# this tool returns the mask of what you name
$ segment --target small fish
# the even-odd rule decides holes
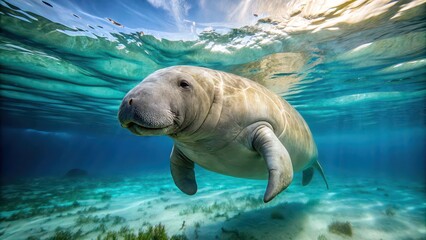
[[[120,27],[125,27],[123,25],[110,18],[107,18],[109,21],[115,25],[119,26]]]
[[[185,228],[185,220],[184,220],[180,229],[178,230],[181,230]]]
[[[52,7],[53,7],[50,3],[43,1],[42,2],[46,5]]]

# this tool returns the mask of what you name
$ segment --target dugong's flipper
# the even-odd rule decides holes
[[[197,186],[195,178],[194,163],[181,153],[181,151],[175,146],[174,146],[170,157],[171,161],[171,173],[176,186],[183,192],[189,195],[194,195],[197,191]]]
[[[326,185],[327,189],[329,189],[329,186],[322,168],[317,159],[314,164],[310,167],[304,170],[303,172],[302,185],[305,186],[309,184],[312,179],[314,172],[314,168],[318,170],[318,171],[322,177]]]
[[[255,150],[259,152],[266,162],[269,173],[268,185],[264,197],[264,203],[268,202],[274,198],[278,194],[289,186],[293,178],[293,169],[291,160],[288,152],[270,128],[266,126],[261,126],[255,130],[253,137],[252,144]]]
[[[308,185],[311,181],[313,177],[314,172],[314,168],[312,166],[308,168],[303,171],[302,185],[304,186]]]

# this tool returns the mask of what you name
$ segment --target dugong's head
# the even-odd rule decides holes
[[[186,66],[176,66],[159,70],[148,76],[140,83],[126,94],[119,109],[118,118],[122,127],[129,129],[133,133],[140,136],[159,135],[168,135],[175,136],[181,133],[191,133],[200,127],[203,123],[208,114],[214,98],[214,84],[213,77],[208,69]]]

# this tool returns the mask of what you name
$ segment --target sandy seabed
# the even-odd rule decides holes
[[[104,239],[110,231],[119,231],[123,229],[136,232],[161,223],[169,236],[176,235],[184,235],[189,239],[316,239],[320,240],[333,239],[426,239],[426,186],[422,183],[406,181],[379,180],[370,178],[340,178],[329,176],[330,190],[326,190],[325,185],[317,174],[310,186],[302,187],[299,175],[295,177],[293,184],[270,203],[264,205],[262,198],[266,185],[266,181],[238,179],[204,171],[197,171],[198,191],[194,196],[188,196],[180,192],[174,184],[169,173],[158,173],[142,174],[137,177],[110,177],[65,179],[61,178],[39,178],[1,186],[0,225],[0,239],[55,239],[55,233],[66,231],[78,239]],[[350,227],[351,233],[332,228],[332,223],[340,223]]]

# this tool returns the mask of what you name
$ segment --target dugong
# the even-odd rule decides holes
[[[302,185],[307,185],[312,179],[314,168],[318,170],[329,188],[323,172],[317,158],[317,148],[309,128],[300,114],[285,100],[259,84],[248,79],[228,73],[200,67],[188,66],[173,66],[154,72],[126,94],[120,106],[118,116],[121,126],[140,136],[168,135],[175,141],[170,158],[171,174],[176,185],[182,192],[191,195],[196,193],[197,187],[194,170],[194,163],[208,170],[235,177],[254,179],[268,179],[267,189],[264,195],[264,203],[268,202],[289,186],[292,181],[294,172],[303,171]]]

